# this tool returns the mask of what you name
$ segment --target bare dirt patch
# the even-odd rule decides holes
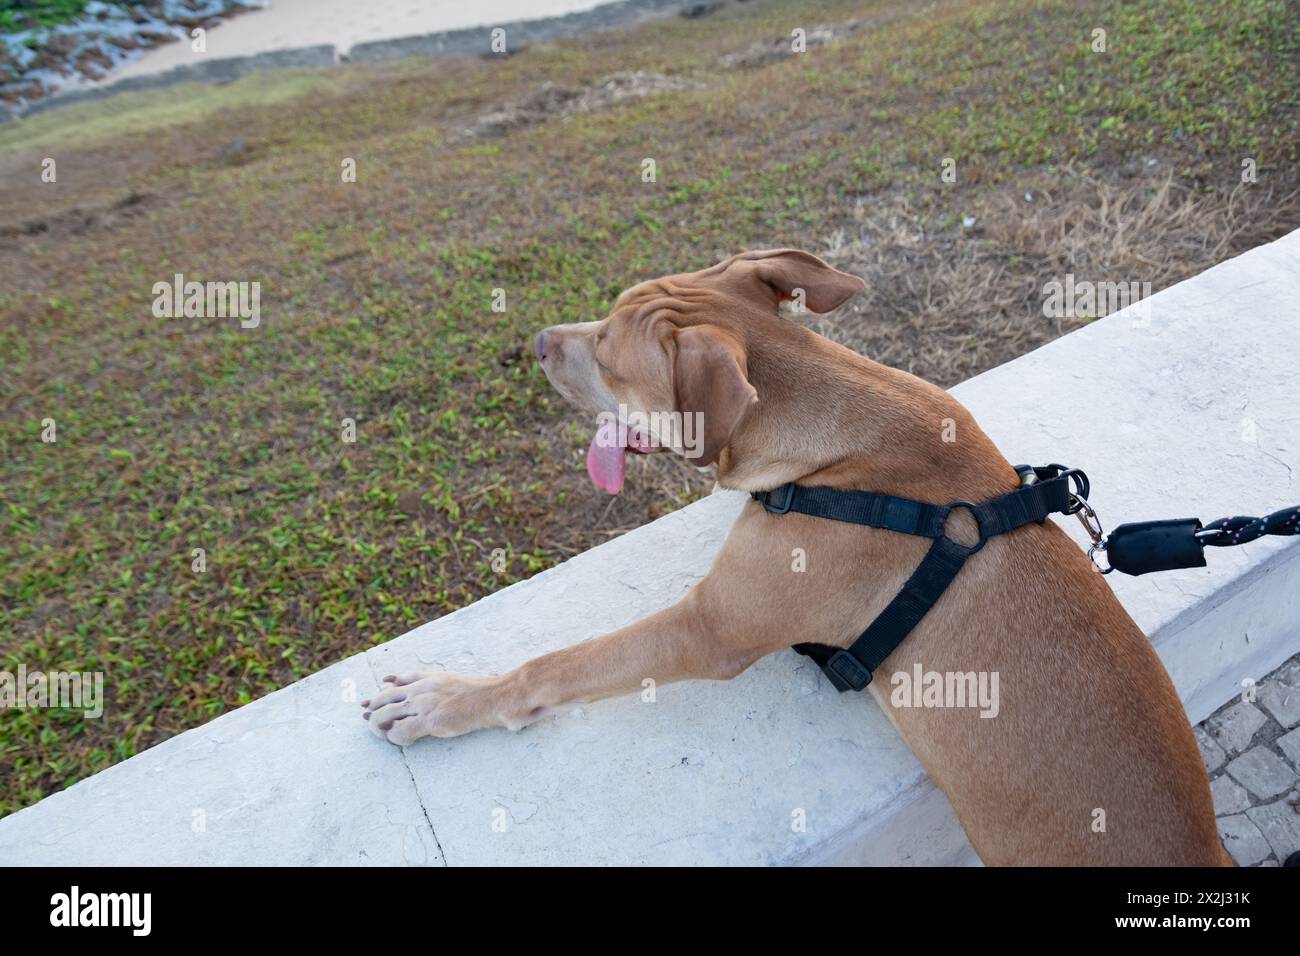
[[[14,225],[0,225],[0,244],[20,237],[45,235],[55,238],[86,235],[92,233],[110,230],[123,223],[131,221],[145,215],[149,207],[157,202],[158,197],[147,193],[132,192],[121,199],[102,206],[90,208],[76,207],[39,219],[34,219]]]
[[[717,59],[718,65],[724,69],[743,68],[759,68],[785,59],[796,54],[793,35],[784,35],[755,42],[742,51],[725,54]],[[836,40],[860,31],[880,26],[889,19],[885,17],[856,19],[829,24],[820,24],[807,29],[803,39],[804,51],[828,47]]]
[[[562,85],[548,80],[532,92],[478,117],[468,126],[452,132],[447,139],[450,146],[503,136],[510,132],[556,118],[608,109],[622,102],[671,91],[698,88],[699,84],[687,80],[644,71],[615,74],[585,86]]]

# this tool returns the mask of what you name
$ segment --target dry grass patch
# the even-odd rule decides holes
[[[826,257],[839,267],[864,277],[869,289],[836,312],[810,321],[812,329],[873,358],[948,387],[1007,361],[1090,320],[1044,316],[1045,284],[1072,274],[1077,282],[1149,283],[1154,293],[1228,258],[1284,235],[1300,222],[1300,193],[1277,186],[1243,185],[1227,193],[1205,193],[1178,184],[1169,177],[1156,181],[1113,176],[1114,182],[1083,172],[1068,169],[1057,175],[1027,174],[1020,185],[993,190],[955,225],[950,214],[914,214],[905,200],[860,199],[855,206],[855,225],[840,229],[826,241]]]

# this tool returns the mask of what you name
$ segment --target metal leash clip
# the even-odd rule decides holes
[[[1073,510],[1092,542],[1087,552],[1088,557],[1098,571],[1103,574],[1109,574],[1114,568],[1110,566],[1103,567],[1097,557],[1097,552],[1105,552],[1107,545],[1106,536],[1098,515],[1093,507],[1083,498],[1075,493],[1070,494]]]

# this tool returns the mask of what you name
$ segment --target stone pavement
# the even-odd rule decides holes
[[[1290,854],[1300,850],[1300,653],[1223,707],[1194,729],[1209,774],[1221,839],[1233,859],[1239,866],[1279,866]]]

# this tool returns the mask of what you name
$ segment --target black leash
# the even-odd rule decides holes
[[[1093,542],[1087,554],[1096,564],[1096,554],[1104,551],[1110,563],[1101,573],[1117,570],[1133,575],[1206,565],[1203,547],[1238,545],[1267,534],[1290,535],[1300,533],[1300,507],[1279,511],[1263,518],[1239,517],[1221,519],[1205,527],[1195,518],[1124,524],[1105,536],[1094,509],[1087,502],[1091,486],[1084,472],[1056,464],[1041,467],[1015,466],[1021,477],[1021,488],[978,505],[961,499],[942,506],[878,493],[786,484],[770,491],[751,493],[772,514],[798,513],[933,539],[934,543],[897,595],[846,650],[813,642],[794,645],[794,650],[815,660],[839,692],[864,689],[871,681],[873,672],[896,649],[937,602],[966,561],[992,537],[1035,522],[1042,523],[1051,513],[1077,514]],[[945,526],[953,512],[964,509],[970,513],[979,527],[979,540],[966,547],[946,535]]]
[[[1093,537],[1093,546],[1089,548],[1089,556],[1095,560],[1096,552],[1104,552],[1109,562],[1109,567],[1099,567],[1103,574],[1115,570],[1135,576],[1151,572],[1205,566],[1204,546],[1225,547],[1243,544],[1265,535],[1294,535],[1300,532],[1300,506],[1277,511],[1264,517],[1237,516],[1219,519],[1204,526],[1195,518],[1140,522],[1121,525],[1109,535],[1094,535],[1091,526],[1088,531]]]

